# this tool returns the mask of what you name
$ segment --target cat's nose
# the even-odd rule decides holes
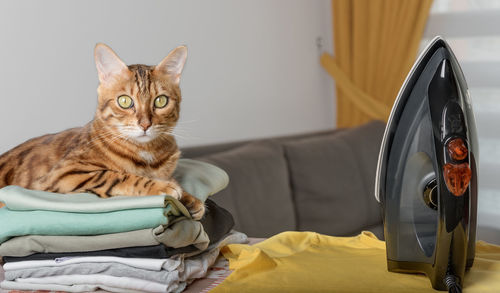
[[[142,119],[139,121],[139,125],[144,131],[148,131],[147,130],[152,124],[150,120],[148,119]]]

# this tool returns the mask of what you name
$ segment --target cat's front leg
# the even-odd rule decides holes
[[[34,189],[42,190],[61,193],[69,193],[90,192],[104,198],[120,195],[135,196],[160,195],[166,194],[178,199],[185,205],[194,219],[199,219],[203,216],[205,208],[202,202],[187,193],[183,192],[182,189],[175,180],[160,180],[129,174],[122,173],[111,170],[93,170],[86,166],[73,165],[54,169],[48,175],[41,178],[34,184]]]

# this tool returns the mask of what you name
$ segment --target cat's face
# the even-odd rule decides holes
[[[95,57],[100,83],[98,90],[98,106],[95,119],[99,119],[106,128],[107,135],[118,137],[141,144],[150,142],[169,134],[178,120],[179,116],[181,98],[179,86],[179,80],[187,55],[187,48],[182,46],[175,49],[162,61],[157,66],[137,65],[126,66],[110,48],[103,44],[98,44],[95,49]]]

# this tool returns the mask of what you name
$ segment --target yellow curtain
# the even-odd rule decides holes
[[[334,44],[335,57],[325,53],[321,56],[321,64],[335,80],[337,89],[337,127],[343,127],[355,126],[373,119],[378,119],[387,121],[392,105],[403,82],[415,59],[429,12],[433,0],[332,0]]]

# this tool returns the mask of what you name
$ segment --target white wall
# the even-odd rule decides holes
[[[305,132],[334,127],[335,113],[333,81],[320,66],[316,38],[322,37],[325,50],[332,52],[331,13],[329,0],[304,1],[300,0],[196,1],[192,0],[176,1],[40,1],[0,1],[0,154],[31,137],[85,124],[92,119],[96,103],[97,78],[93,58],[93,48],[97,42],[103,42],[111,46],[126,63],[156,64],[173,48],[181,44],[188,44],[189,54],[181,84],[184,99],[178,133],[180,144],[186,146]]]

